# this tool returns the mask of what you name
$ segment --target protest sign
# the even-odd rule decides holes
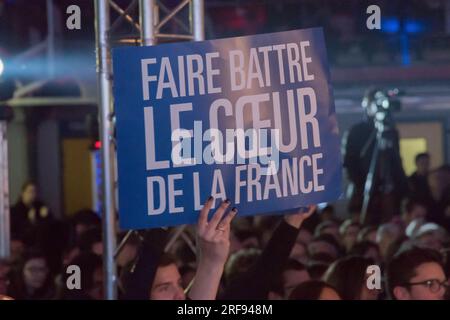
[[[341,194],[341,168],[340,143],[322,29],[313,28],[301,30],[198,42],[185,42],[146,47],[121,47],[113,50],[114,82],[114,94],[117,126],[120,224],[123,229],[134,229],[194,223],[204,201],[211,195],[216,199],[215,206],[228,197],[241,216],[278,212],[311,204],[336,200]]]

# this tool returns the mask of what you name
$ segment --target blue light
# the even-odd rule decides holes
[[[4,64],[1,58],[0,59],[0,77],[3,73],[4,69]]]
[[[385,18],[387,19],[383,19],[381,25],[381,29],[383,32],[390,33],[395,33],[399,32],[400,28],[400,24],[399,19],[395,18]]]
[[[406,33],[402,33],[400,40],[401,42],[401,48],[402,64],[403,66],[407,66],[411,64],[411,59],[409,49],[409,38],[407,34]]]
[[[420,22],[415,20],[407,20],[406,19],[404,28],[407,33],[416,34],[414,33],[419,33],[423,32],[425,28],[423,24],[423,23]]]

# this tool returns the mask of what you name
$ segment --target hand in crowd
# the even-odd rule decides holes
[[[208,222],[208,215],[215,200],[211,196],[206,202],[201,210],[197,226],[198,266],[194,282],[189,294],[191,299],[215,299],[223,271],[224,266],[229,254],[230,242],[230,227],[232,219],[237,215],[237,208],[234,208],[226,214],[230,204],[229,200],[223,201],[210,220]]]
[[[296,213],[292,214],[285,215],[284,218],[287,223],[293,227],[298,228],[300,228],[304,221],[310,217],[316,210],[317,206],[315,205],[311,205],[306,208],[304,207],[299,208]]]

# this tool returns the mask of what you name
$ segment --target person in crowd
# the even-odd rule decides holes
[[[297,261],[301,263],[306,264],[308,261],[307,247],[306,243],[310,242],[309,241],[305,243],[300,240],[298,236],[297,239],[294,245],[290,254],[289,258]]]
[[[23,242],[25,247],[40,247],[47,255],[47,263],[52,273],[60,269],[61,263],[61,255],[65,245],[65,230],[61,221],[54,219],[50,209],[38,198],[38,189],[35,183],[28,182],[23,185],[21,194],[17,202],[11,209],[11,234],[13,238],[18,239]]]
[[[448,234],[446,230],[442,227],[434,223],[426,223],[419,227],[414,235],[413,240],[416,245],[422,247],[433,249],[439,251],[444,248],[444,244],[448,243]]]
[[[240,274],[228,283],[221,298],[226,300],[247,299],[255,300],[258,299],[267,299],[276,280],[281,274],[289,258],[289,256],[295,243],[300,229],[304,221],[310,217],[316,210],[316,206],[310,206],[307,208],[300,208],[285,215],[275,229],[270,239],[264,248],[261,254],[253,265],[247,271]]]
[[[349,131],[344,134],[343,145],[343,166],[350,182],[349,186],[350,200],[348,206],[349,214],[360,215],[363,205],[365,183],[377,142],[377,129],[375,125],[376,116],[385,112],[379,102],[388,95],[379,88],[371,87],[366,91],[362,101],[362,106],[365,112],[365,119],[351,127]],[[386,177],[374,179],[371,196],[363,225],[375,225],[388,222],[391,218],[399,213],[402,199],[408,192],[408,182],[401,162],[398,131],[395,127],[389,132],[392,143],[389,150],[380,150],[377,171],[381,171]]]
[[[229,255],[230,243],[230,223],[237,213],[236,207],[227,213],[230,204],[229,200],[223,201],[210,220],[208,220],[208,214],[215,200],[211,196],[204,205],[200,213],[197,225],[197,248],[198,260],[195,278],[187,294],[181,292],[181,276],[174,260],[167,259],[163,252],[167,236],[165,231],[158,229],[147,234],[140,248],[136,263],[130,269],[123,277],[124,299],[165,299],[169,300],[178,299],[210,300],[215,299],[219,289],[220,282],[226,261]],[[159,290],[167,281],[178,290],[172,290],[170,294],[162,294]]]
[[[367,272],[369,266],[374,265],[374,261],[372,259],[359,256],[348,256],[338,260],[331,264],[324,276],[324,281],[335,288],[338,293],[343,300],[377,300],[379,295],[380,291],[376,289],[370,289],[367,283],[368,278],[371,274]]]
[[[428,175],[430,168],[430,154],[427,152],[416,154],[415,160],[416,170],[413,174],[408,177],[408,182],[410,190],[410,196],[415,199],[425,201],[429,197],[430,193],[430,188],[428,182]]]
[[[32,248],[25,252],[24,256],[18,268],[13,275],[9,290],[9,295],[15,299],[20,300],[45,300],[55,298],[55,289],[53,281],[53,277],[50,272],[47,258],[45,254],[39,249]]]
[[[291,259],[287,263],[283,271],[281,276],[283,289],[283,293],[285,298],[289,297],[293,289],[302,283],[311,280],[311,278],[307,270],[306,266],[299,262]]]
[[[402,235],[402,231],[398,224],[392,223],[386,223],[381,225],[380,225],[377,231],[376,242],[379,246],[381,257],[385,261],[388,255],[388,251],[392,243],[396,242]]]
[[[345,252],[349,252],[355,243],[356,243],[358,234],[360,230],[360,225],[358,222],[354,222],[350,218],[342,223],[339,229],[340,236],[342,247],[344,248]]]
[[[308,246],[308,254],[310,257],[315,255],[319,253],[324,253],[330,256],[335,260],[339,257],[341,253],[341,249],[339,244],[336,240],[334,236],[330,234],[322,234],[322,235],[314,237],[311,241]]]
[[[50,210],[43,202],[38,199],[38,193],[36,185],[32,182],[26,182],[22,188],[22,191],[18,200],[15,205],[11,209],[11,233],[26,240],[27,243],[32,244],[36,242],[36,231],[34,227],[44,225],[53,219]]]
[[[414,198],[409,198],[411,199],[406,199],[404,202],[403,209],[401,217],[402,219],[402,223],[405,228],[413,221],[415,220],[422,221],[426,221],[427,217],[427,208],[425,204],[419,201]]]
[[[448,283],[444,268],[441,254],[435,250],[416,247],[411,248],[397,253],[388,264],[386,273],[387,289],[391,298],[397,300],[443,300],[448,287]]]
[[[66,285],[71,282],[70,273],[63,273],[61,300],[99,300],[103,299],[104,295],[103,289],[104,285],[103,274],[103,265],[102,258],[93,252],[84,251],[86,252],[82,252],[71,261],[70,260],[70,265],[78,266],[81,274],[80,281],[80,289],[71,289]]]
[[[307,270],[309,275],[312,280],[320,280],[322,279],[330,264],[329,263],[313,261],[310,261],[307,266]]]
[[[78,245],[80,252],[92,252],[98,255],[98,256],[102,256],[103,254],[103,246],[101,229],[97,228],[93,228],[86,231],[82,233],[78,241]]]
[[[230,256],[225,266],[224,275],[225,284],[232,282],[240,275],[248,270],[258,259],[261,256],[262,250],[255,248],[249,248],[245,249],[242,249],[235,253]]]
[[[175,260],[172,256],[166,253],[161,257],[152,285],[150,289],[150,300],[185,300],[186,296],[182,284],[182,278]]]
[[[341,300],[341,298],[337,292],[335,288],[323,281],[316,280],[307,281],[302,283],[295,288],[293,290],[290,295],[288,299],[291,300]]]
[[[428,205],[429,219],[430,221],[438,223],[445,227],[446,229],[450,229],[450,165],[444,165],[429,172],[428,178],[430,189],[430,196],[426,202],[424,202]]]
[[[71,238],[69,241],[70,244],[73,244],[77,242],[83,233],[92,229],[97,229],[101,228],[101,220],[99,216],[95,212],[90,209],[83,209],[74,213],[72,217],[69,222],[71,226]]]
[[[372,259],[376,265],[380,265],[382,261],[378,245],[376,243],[369,241],[365,241],[357,242],[352,248],[349,253],[349,255],[353,255],[360,256],[366,258]]]
[[[378,227],[376,226],[365,226],[367,227],[363,227],[358,234],[357,239],[358,242],[367,241],[376,242],[376,236]]]
[[[336,241],[340,241],[339,226],[339,225],[336,221],[332,220],[328,220],[319,224],[315,229],[314,236],[320,236],[324,234],[328,234],[333,236],[336,240]]]

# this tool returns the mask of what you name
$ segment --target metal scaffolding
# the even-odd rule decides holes
[[[177,5],[169,9],[162,1],[150,0],[132,0],[125,10],[111,0],[95,0],[96,53],[97,57],[98,99],[100,126],[103,183],[102,191],[103,201],[103,210],[102,215],[103,225],[104,263],[105,298],[111,300],[117,298],[117,279],[115,259],[131,234],[130,231],[120,245],[116,247],[116,212],[114,194],[116,179],[114,172],[115,147],[114,138],[112,88],[112,75],[111,50],[114,30],[124,21],[130,24],[139,33],[139,37],[132,36],[119,38],[117,42],[122,44],[126,43],[146,45],[156,45],[160,39],[173,40],[194,40],[199,41],[204,40],[204,0],[183,0]],[[171,21],[187,33],[182,34],[174,32],[165,33],[161,30]],[[188,6],[189,10],[188,23],[184,22],[175,15]],[[139,23],[135,21],[131,13],[137,6],[138,1]],[[118,18],[110,24],[111,10],[119,14]],[[175,234],[175,241],[178,236],[183,237],[183,229]],[[165,15],[159,22],[160,12]],[[174,239],[170,243],[174,243]]]

